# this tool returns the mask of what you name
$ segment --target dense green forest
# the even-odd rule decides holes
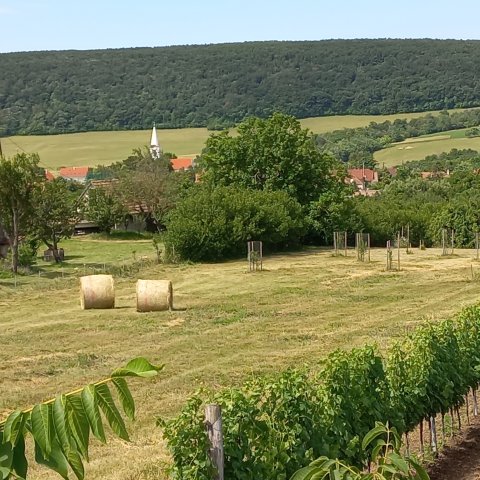
[[[166,127],[206,126],[216,128],[236,123],[251,115],[266,117],[276,110],[300,117],[340,114],[379,114],[476,106],[480,105],[480,85],[476,68],[480,61],[480,42],[444,40],[330,40],[311,42],[259,42],[232,44],[84,51],[31,52],[0,54],[0,135],[56,133],[99,130],[137,129],[150,127],[154,121]]]

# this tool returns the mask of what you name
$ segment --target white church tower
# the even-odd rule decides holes
[[[153,158],[159,158],[162,151],[158,141],[156,127],[155,123],[154,123],[151,136],[150,147],[150,152]]]

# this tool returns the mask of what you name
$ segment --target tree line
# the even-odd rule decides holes
[[[350,114],[380,114],[447,109],[480,105],[480,87],[478,83],[476,66],[480,61],[480,42],[451,40],[330,40],[302,42],[253,42],[230,44],[106,50],[0,53],[0,135],[65,133],[98,130],[118,130],[150,128],[153,122],[168,128],[203,126],[216,129],[238,123],[250,116],[268,117],[276,110],[300,118],[325,115]]]

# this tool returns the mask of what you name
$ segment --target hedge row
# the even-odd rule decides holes
[[[374,345],[348,351],[336,351],[329,355],[321,372],[290,370],[274,377],[257,378],[249,381],[241,388],[231,388],[213,395],[199,393],[190,399],[178,417],[163,423],[164,433],[173,457],[172,478],[187,480],[211,480],[212,467],[208,457],[208,442],[204,424],[203,407],[206,402],[218,403],[222,406],[224,429],[225,478],[236,480],[259,478],[263,480],[280,480],[289,478],[295,471],[321,455],[341,458],[354,465],[362,467],[370,453],[361,450],[361,440],[377,421],[390,423],[402,433],[410,431],[422,420],[438,413],[445,414],[450,408],[460,406],[470,389],[477,389],[480,379],[480,306],[466,308],[454,319],[421,326],[392,345],[382,357]]]

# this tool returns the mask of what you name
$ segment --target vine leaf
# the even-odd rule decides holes
[[[123,409],[125,413],[130,420],[134,420],[135,414],[135,406],[134,401],[125,379],[120,377],[116,377],[111,380],[115,387]]]
[[[95,385],[96,398],[98,399],[98,403],[110,426],[116,435],[129,442],[129,437],[122,417],[115,404],[109,388],[106,384]]]

